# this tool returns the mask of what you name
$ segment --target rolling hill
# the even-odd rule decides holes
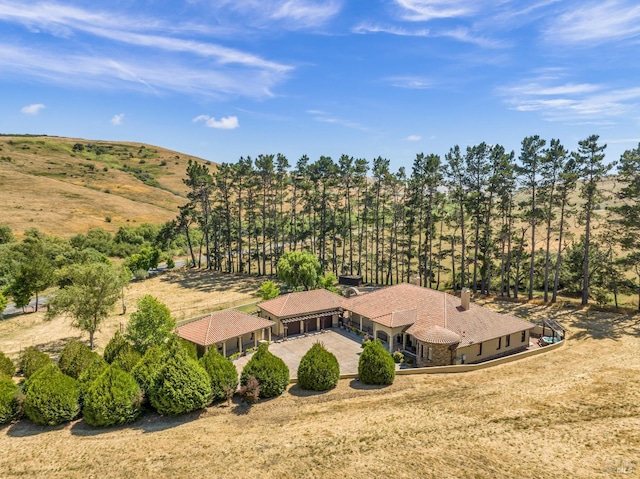
[[[123,225],[142,222],[161,223],[175,218],[178,206],[185,204],[187,190],[182,180],[185,176],[188,159],[210,164],[205,160],[159,147],[139,143],[99,141],[49,136],[7,136],[0,136],[0,203],[2,210],[0,223],[7,224],[19,236],[28,228],[35,227],[46,233],[67,237],[98,226],[113,232]]]

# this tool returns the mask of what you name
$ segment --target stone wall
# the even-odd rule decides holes
[[[450,345],[435,344],[418,341],[418,345],[416,357],[417,357],[417,367],[444,366],[451,365],[451,354]]]

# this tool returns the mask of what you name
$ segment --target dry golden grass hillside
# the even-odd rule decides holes
[[[487,306],[529,318],[555,317],[570,329],[570,339],[563,349],[477,372],[447,375],[399,376],[391,387],[367,387],[356,381],[342,379],[336,389],[326,393],[307,393],[292,385],[284,396],[248,407],[236,402],[231,407],[215,406],[198,413],[171,419],[148,414],[130,426],[102,429],[92,428],[81,420],[58,427],[40,427],[26,420],[0,428],[0,477],[99,478],[249,477],[280,478],[509,478],[583,478],[638,477],[640,470],[640,321],[638,317],[527,304],[488,301]],[[215,275],[192,278],[175,275],[140,283],[146,291],[170,302],[173,309],[207,297],[214,299],[230,290],[248,297],[255,286],[232,276]],[[0,323],[0,349],[31,334],[33,329],[47,326],[35,317],[31,326],[20,316]],[[131,299],[143,292],[133,285],[129,292]],[[118,323],[117,315],[110,319],[109,330]],[[67,327],[65,337],[78,335]],[[107,330],[99,338],[104,345]],[[11,328],[12,323],[22,321],[19,327]]]
[[[98,226],[113,231],[124,224],[145,222],[160,223],[173,219],[177,213],[177,207],[185,203],[186,189],[182,181],[185,176],[187,160],[206,161],[166,149],[138,143],[101,141],[45,136],[0,136],[0,202],[3,206],[2,223],[7,224],[19,235],[27,228],[36,227],[47,233],[67,237]]]

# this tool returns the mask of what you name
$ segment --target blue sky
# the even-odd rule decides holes
[[[596,133],[607,146],[607,160],[612,161],[640,142],[640,6],[636,0],[544,0],[531,2],[503,0],[287,0],[95,1],[37,2],[0,0],[0,133],[38,133],[94,139],[138,141],[162,146],[218,162],[234,162],[241,156],[280,152],[293,163],[304,153],[314,160],[320,156],[389,157],[393,168],[410,167],[417,152],[444,154],[455,144],[499,143],[518,152],[522,138],[533,134],[560,139],[568,149],[576,149],[578,141]]]

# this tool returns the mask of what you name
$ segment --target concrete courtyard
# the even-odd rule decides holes
[[[323,343],[326,349],[334,354],[338,361],[341,374],[357,374],[359,357],[362,350],[359,336],[339,330],[328,330],[321,332],[311,333],[307,336],[302,335],[293,337],[280,342],[275,342],[269,345],[269,351],[283,360],[289,368],[291,378],[297,378],[298,366],[302,357],[311,347],[314,343],[319,342]],[[238,358],[234,362],[239,373],[250,358],[252,354]]]

